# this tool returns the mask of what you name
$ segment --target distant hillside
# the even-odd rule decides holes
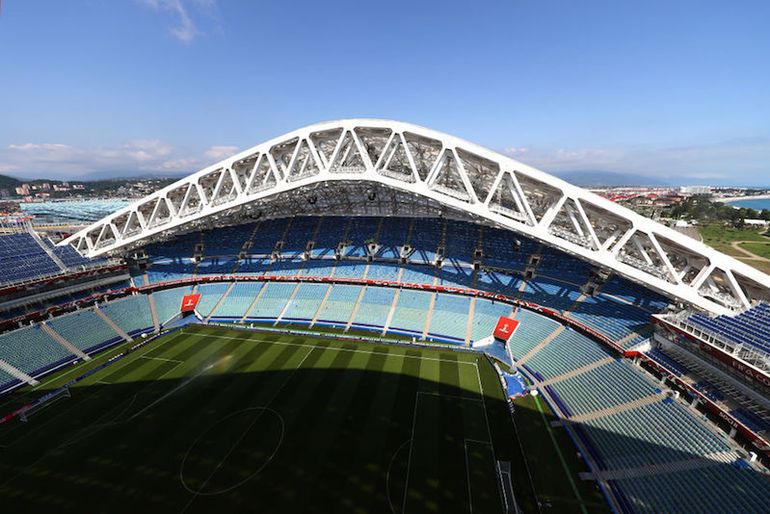
[[[14,178],[3,175],[0,175],[0,189],[8,189],[12,193],[15,188],[20,185],[20,181]]]
[[[560,178],[575,185],[583,187],[593,187],[608,186],[612,187],[625,186],[669,186],[671,184],[656,178],[641,175],[625,173],[618,173],[602,171],[572,171],[556,173]]]

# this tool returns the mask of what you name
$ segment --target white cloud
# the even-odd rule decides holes
[[[215,18],[216,6],[217,8],[216,0],[194,0],[190,1],[178,0],[141,0],[143,4],[158,12],[165,12],[170,14],[174,19],[174,23],[169,29],[170,34],[181,42],[187,44],[191,43],[194,39],[203,33],[198,27],[191,14],[190,6],[192,7],[196,14],[200,14],[202,18]]]
[[[26,143],[10,144],[4,149],[0,149],[0,173],[9,173],[25,177],[74,178],[96,173],[102,176],[125,176],[133,174],[164,172],[193,172],[205,166],[230,156],[237,152],[237,147],[229,145],[221,145],[213,146],[201,151],[191,151],[176,147],[159,139],[137,139],[115,146],[87,147],[56,143]]]
[[[550,172],[575,171],[604,171],[641,174],[675,182],[679,178],[697,178],[739,183],[744,180],[769,182],[767,175],[770,171],[770,137],[732,140],[700,145],[663,147],[641,146],[578,148],[510,147],[502,149],[503,153],[528,164]]]
[[[225,145],[221,146],[213,146],[206,150],[204,154],[205,156],[215,160],[220,160],[230,156],[236,153],[239,147],[235,146],[228,146]]]

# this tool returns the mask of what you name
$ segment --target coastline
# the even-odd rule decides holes
[[[731,203],[740,201],[753,200],[770,200],[770,194],[764,194],[760,195],[746,196],[730,197],[720,198],[713,200],[722,203]]]

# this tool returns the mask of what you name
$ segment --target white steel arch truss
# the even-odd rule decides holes
[[[750,306],[752,301],[770,298],[770,276],[686,236],[590,192],[500,154],[455,137],[407,123],[386,120],[354,119],[322,123],[306,127],[256,146],[188,176],[83,229],[60,244],[72,244],[83,256],[94,257],[106,254],[118,254],[162,236],[167,236],[229,213],[258,208],[280,198],[321,187],[365,193],[367,187],[388,190],[397,195],[421,198],[433,206],[439,205],[535,239],[609,269],[668,296],[715,313],[724,313]]]

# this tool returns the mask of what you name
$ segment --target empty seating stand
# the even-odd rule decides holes
[[[122,341],[122,337],[115,332],[104,320],[91,310],[85,310],[51,320],[47,323],[50,328],[76,347],[86,353],[92,352],[116,342]]]
[[[60,273],[63,271],[44,249],[35,237],[27,233],[14,233],[0,236],[0,268],[3,272],[0,276],[0,284],[9,284],[31,280]]]
[[[0,359],[33,377],[45,372],[58,365],[76,358],[70,352],[52,338],[47,332],[38,325],[34,325],[0,335]]]
[[[693,314],[688,318],[688,322],[700,329],[732,344],[746,344],[763,353],[770,354],[770,339],[767,335],[770,331],[770,304],[761,303],[734,316],[725,315],[713,317],[698,313]]]
[[[143,294],[139,294],[100,305],[101,311],[106,315],[119,327],[125,332],[131,336],[133,336],[153,329],[152,315],[147,297]]]

